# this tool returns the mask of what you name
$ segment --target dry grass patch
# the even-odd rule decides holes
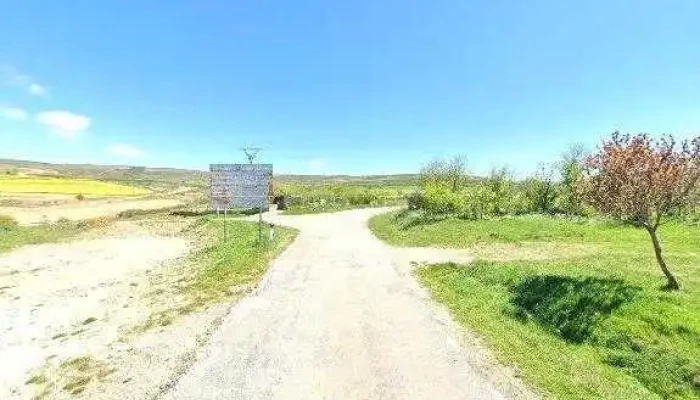
[[[58,392],[63,392],[73,395],[78,395],[84,392],[91,382],[102,381],[115,371],[105,362],[87,355],[67,360],[56,366],[49,363],[44,367],[44,371],[36,374],[26,382],[26,384],[35,386],[35,393],[32,399],[43,399],[56,397]]]
[[[474,254],[477,259],[488,261],[543,260],[551,260],[565,258],[586,256],[592,254],[596,251],[596,246],[584,244],[542,242],[525,242],[523,243],[482,243],[472,246],[470,249]]]

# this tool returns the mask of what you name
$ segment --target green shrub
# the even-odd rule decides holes
[[[467,219],[481,219],[489,215],[490,210],[489,201],[490,196],[485,187],[480,185],[471,187],[464,191],[462,195],[463,197],[463,208],[461,217]]]
[[[369,191],[363,191],[361,192],[356,192],[350,193],[345,196],[349,204],[354,205],[369,205],[377,203],[379,199],[377,195]]]
[[[525,208],[527,212],[542,213],[552,214],[557,210],[555,205],[558,198],[558,194],[559,188],[549,179],[542,179],[539,177],[530,177],[525,181],[523,191],[525,202]]]
[[[515,186],[512,177],[512,172],[505,167],[498,169],[493,169],[484,184],[486,192],[484,195],[484,201],[486,202],[489,215],[500,216],[515,213],[513,199],[516,194]]]
[[[410,210],[419,210],[424,209],[425,202],[425,198],[423,193],[419,191],[414,191],[416,192],[411,193],[406,196],[407,205]]]
[[[464,203],[462,195],[460,193],[454,192],[447,186],[440,184],[429,185],[425,190],[423,208],[426,213],[433,215],[459,213],[464,210]]]

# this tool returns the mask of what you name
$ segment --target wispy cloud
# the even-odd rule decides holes
[[[120,143],[122,144],[115,144],[107,148],[108,153],[112,154],[112,155],[124,158],[139,158],[144,156],[145,152],[141,149],[132,145],[126,144]]]
[[[88,129],[91,124],[91,120],[89,117],[67,111],[57,110],[42,112],[36,115],[36,121],[47,127],[55,134],[66,139],[73,139]]]
[[[41,84],[29,75],[22,72],[13,66],[5,65],[0,65],[0,84],[5,85],[20,87],[27,91],[31,95],[40,97],[44,97],[48,96],[49,92],[48,88],[44,85]]]
[[[10,120],[19,121],[25,121],[28,117],[28,113],[24,110],[20,108],[12,107],[0,107],[0,117]]]
[[[28,89],[29,93],[35,96],[44,97],[48,95],[48,89],[45,87],[41,85],[36,83],[33,83],[29,85]]]

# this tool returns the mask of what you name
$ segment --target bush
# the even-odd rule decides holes
[[[447,186],[439,184],[428,186],[425,190],[423,205],[423,208],[426,213],[434,215],[441,214],[450,214],[462,212],[464,208],[464,202],[460,193],[453,192]]]
[[[476,219],[481,219],[484,217],[489,215],[488,192],[483,186],[475,186],[469,188],[463,192],[463,207],[461,215],[462,218],[475,220]]]
[[[76,198],[79,201],[83,201],[85,200],[85,196],[81,193],[77,195]]]
[[[419,191],[406,195],[407,206],[408,204],[408,209],[413,210],[419,210],[424,209],[425,203],[425,197],[423,193]]]
[[[531,177],[525,181],[523,190],[527,212],[543,213],[547,213],[551,214],[555,212],[555,203],[557,199],[557,195],[558,189],[550,179],[542,179],[538,177]]]
[[[467,182],[468,178],[466,167],[467,161],[465,155],[459,155],[447,160],[436,160],[423,167],[420,174],[420,183],[424,188],[433,185],[444,185],[453,192],[459,192]]]
[[[559,173],[561,180],[561,186],[559,195],[557,199],[557,208],[562,211],[570,215],[583,215],[585,212],[583,180],[584,162],[588,155],[588,152],[582,144],[573,145],[565,152],[559,165]]]
[[[488,215],[499,216],[515,213],[515,205],[514,200],[516,195],[516,191],[511,172],[505,167],[498,169],[493,169],[484,184],[484,189],[486,192],[483,196],[483,200],[486,204]]]
[[[345,197],[350,205],[370,205],[378,202],[379,199],[376,194],[368,191],[364,191],[360,192],[349,193]]]

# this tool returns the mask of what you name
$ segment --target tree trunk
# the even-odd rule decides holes
[[[657,228],[648,226],[646,228],[650,235],[653,243],[656,258],[658,263],[660,267],[667,279],[667,288],[671,290],[679,290],[679,285],[675,277],[669,270],[666,265],[665,261],[662,255],[662,250],[657,233]]]

